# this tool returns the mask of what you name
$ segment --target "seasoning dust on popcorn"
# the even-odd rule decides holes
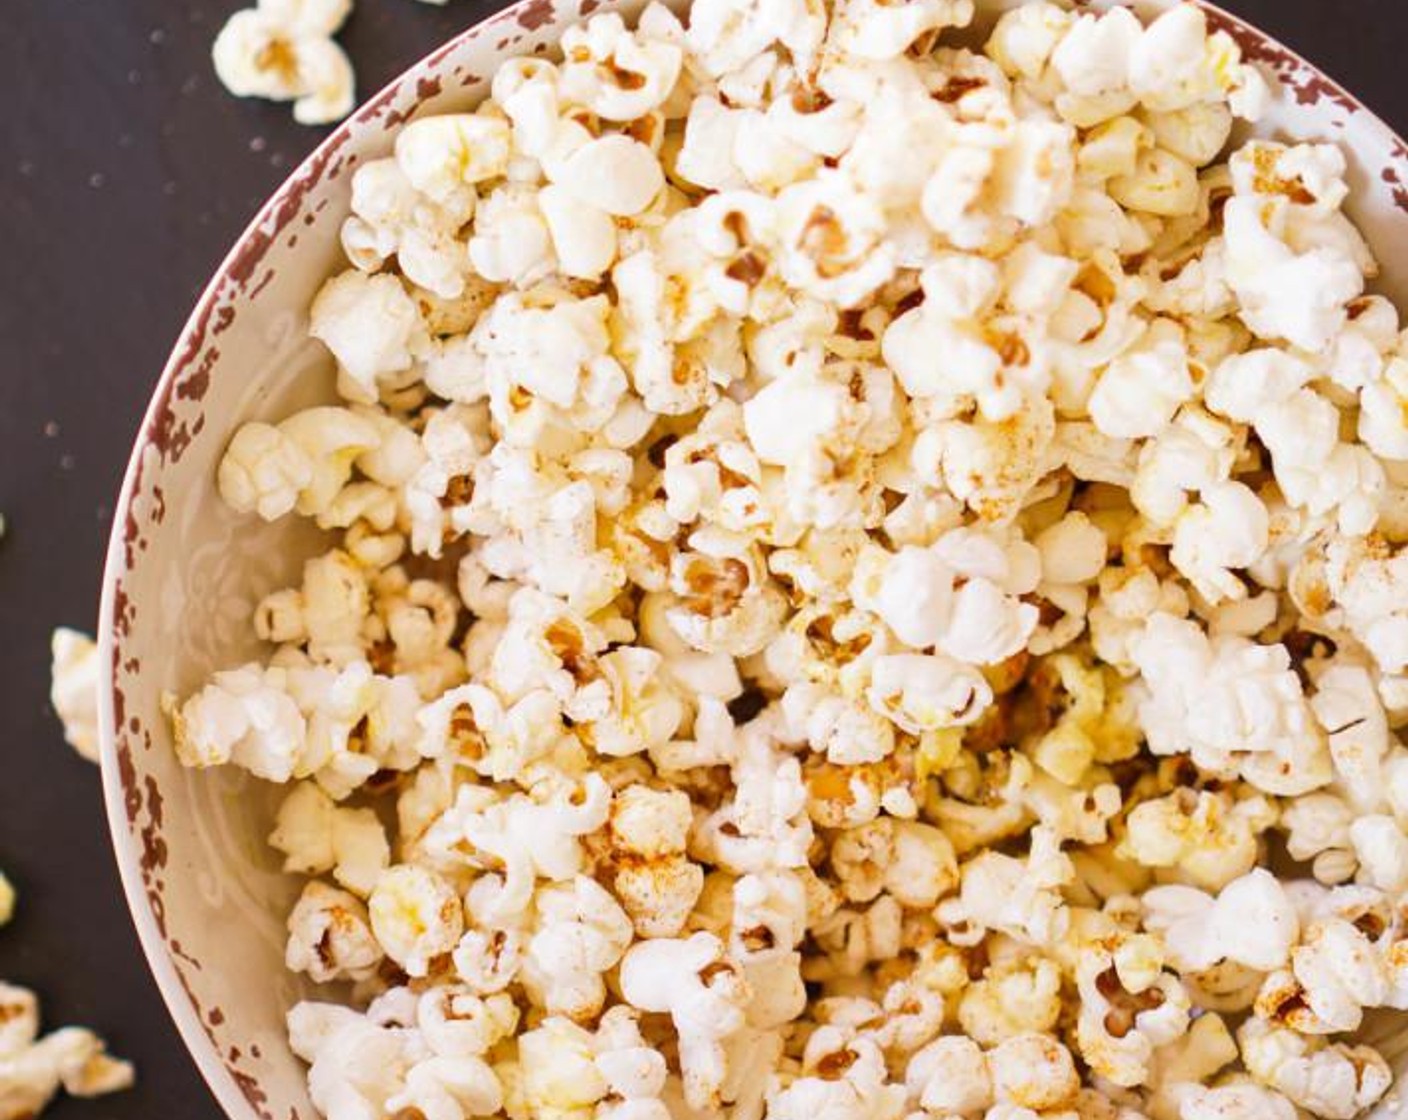
[[[340,404],[240,428],[218,470],[221,493],[237,512],[310,517],[339,541],[254,613],[270,659],[229,669],[169,707],[181,758],[192,766],[236,765],[290,788],[270,840],[307,884],[289,919],[288,967],[336,987],[288,1016],[315,1103],[332,1119],[691,1120],[1350,1120],[1386,1095],[1389,1064],[1355,1037],[1371,1008],[1408,1009],[1408,699],[1408,370],[1396,309],[1364,291],[1375,261],[1344,213],[1346,160],[1333,145],[1251,142],[1221,161],[1235,118],[1256,119],[1272,92],[1192,5],[1143,26],[1126,10],[1080,15],[1037,1],[1005,14],[980,53],[946,45],[974,16],[970,0],[695,0],[687,25],[656,4],[631,29],[608,13],[564,32],[560,61],[510,60],[478,111],[410,122],[390,156],[358,171],[342,242],[353,266],[325,283],[311,309],[311,331],[336,357]]]

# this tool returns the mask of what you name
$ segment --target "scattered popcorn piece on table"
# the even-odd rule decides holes
[[[350,111],[354,103],[354,72],[347,56],[333,38],[352,10],[352,0],[258,0],[256,6],[234,12],[218,34],[211,53],[219,81],[235,96],[293,102],[293,117],[302,124],[319,125],[337,121]]]
[[[65,739],[83,758],[97,763],[100,749],[97,722],[97,710],[99,698],[99,671],[97,646],[86,634],[61,626],[53,632],[51,643],[51,677],[50,702],[61,720]]]

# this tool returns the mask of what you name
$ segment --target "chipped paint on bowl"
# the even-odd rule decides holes
[[[270,826],[274,788],[236,771],[192,772],[178,765],[161,708],[162,693],[186,694],[212,670],[258,655],[248,616],[261,595],[286,583],[316,546],[318,533],[288,520],[269,526],[230,513],[215,493],[215,464],[238,424],[334,397],[331,359],[307,335],[306,306],[340,258],[338,229],[349,208],[351,174],[361,164],[389,153],[395,129],[413,115],[467,108],[484,96],[488,78],[504,57],[550,51],[564,26],[598,9],[632,13],[636,0],[524,0],[448,42],[365,104],[305,161],[257,215],[204,292],[156,387],[123,483],[104,576],[99,635],[104,674],[100,719],[107,812],[124,887],[149,963],[183,1039],[222,1106],[232,1120],[315,1120],[301,1065],[286,1046],[283,1013],[308,988],[283,968],[284,917],[295,890],[263,840]],[[1210,17],[1279,83],[1274,109],[1258,131],[1294,139],[1335,139],[1350,154],[1354,198],[1350,208],[1385,267],[1379,288],[1402,301],[1408,294],[1408,147],[1350,94],[1288,49],[1225,11],[1206,5]],[[1016,0],[978,0],[988,20]],[[1135,6],[1153,14],[1174,0],[1152,0]]]

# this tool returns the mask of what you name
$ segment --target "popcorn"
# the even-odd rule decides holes
[[[17,1118],[38,1116],[61,1088],[72,1096],[90,1098],[130,1088],[135,1076],[131,1064],[108,1056],[104,1042],[87,1029],[67,1026],[40,1038],[38,1002],[32,991],[0,982],[0,1106],[0,1115]]]
[[[1362,293],[1366,275],[1374,272],[1373,262],[1357,233],[1337,213],[1345,193],[1343,156],[1331,146],[1286,146],[1254,142],[1231,160],[1235,193],[1223,209],[1229,282],[1239,301],[1242,320],[1262,339],[1282,339],[1309,352],[1323,350],[1346,322],[1346,304]],[[1299,277],[1314,275],[1313,285],[1301,285]]]
[[[775,635],[787,607],[781,593],[767,576],[759,553],[743,544],[745,537],[705,528],[691,534],[688,543],[692,551],[676,553],[671,564],[670,587],[679,604],[666,611],[669,624],[690,647],[706,653],[721,652],[743,657],[757,652]]]
[[[339,979],[364,980],[373,976],[384,958],[384,949],[372,929],[365,906],[353,895],[314,880],[307,883],[288,920],[289,936],[285,958],[286,967],[295,972],[306,972],[313,981],[321,983]]]
[[[1296,1114],[1295,1105],[1279,1094],[1245,1082],[1211,1089],[1193,1086],[1182,1097],[1180,1117],[1184,1120],[1278,1120],[1295,1120]]]
[[[1034,589],[1039,560],[1034,548],[1021,541],[1004,550],[998,536],[970,530],[954,530],[925,551],[910,546],[891,558],[875,551],[861,554],[851,586],[852,601],[876,612],[906,644],[919,649],[934,647],[956,660],[974,664],[995,664],[1012,656],[1024,646],[1037,622],[1037,609],[1016,599]]]
[[[334,871],[334,877],[341,885],[363,898],[370,894],[390,862],[390,849],[381,825],[372,809],[342,809],[315,784],[303,783],[285,798],[278,812],[275,831],[269,837],[270,845],[285,854],[284,871],[313,875]]]
[[[559,170],[552,174],[552,180],[577,201],[617,217],[631,217],[646,209],[664,185],[664,177],[654,153],[644,144],[623,135],[609,135],[585,142],[564,160]]]
[[[1012,961],[1000,961],[987,966],[981,978],[968,984],[962,994],[958,1009],[959,1023],[971,1040],[988,1046],[995,1045],[1007,1038],[1030,1032],[1049,1033],[1061,1017],[1061,969],[1055,962],[1045,958],[1029,956]]]
[[[1279,883],[1265,870],[1256,869],[1224,886],[1215,900],[1193,888],[1174,886],[1156,887],[1145,893],[1143,902],[1150,911],[1145,924],[1162,933],[1171,959],[1181,968],[1198,973],[1223,960],[1231,960],[1265,973],[1284,966],[1299,933],[1299,919]]]
[[[885,220],[875,204],[838,177],[819,174],[814,180],[790,185],[777,198],[780,244],[779,268],[785,281],[808,295],[833,302],[843,308],[853,307],[891,277],[895,265],[891,246],[881,237]]]
[[[462,787],[452,807],[444,813],[427,834],[424,842],[430,850],[447,850],[471,865],[494,868],[497,874],[480,879],[479,919],[509,929],[530,905],[538,877],[560,883],[575,878],[584,866],[584,854],[580,838],[600,828],[609,815],[610,790],[599,776],[591,774],[577,786],[562,781],[541,785],[534,796],[519,793],[502,800],[474,796],[472,787]]]
[[[1068,927],[1069,917],[1058,890],[1075,875],[1068,858],[1063,855],[1052,832],[1039,826],[1032,830],[1031,849],[1025,861],[995,852],[984,852],[960,866],[961,883],[959,896],[940,905],[939,914],[947,924],[966,923],[971,927],[998,930],[1026,944],[1048,947],[1060,939]]]
[[[896,9],[869,0],[845,0],[836,12],[832,29],[833,40],[839,49],[869,60],[884,60],[898,57],[922,36],[934,36],[947,27],[963,27],[972,21],[974,9],[971,0],[930,0]]]
[[[678,44],[629,32],[619,14],[605,13],[594,16],[583,27],[568,27],[561,38],[564,60],[559,83],[560,95],[568,102],[579,104],[603,119],[611,121],[634,121],[660,106],[674,89],[682,68],[683,54]]]
[[[900,729],[916,735],[972,723],[992,701],[992,692],[986,681],[973,667],[941,655],[894,654],[881,657],[875,661],[867,699],[874,710],[890,719]]]
[[[1123,855],[1147,867],[1172,869],[1203,890],[1219,890],[1254,868],[1259,855],[1258,836],[1276,821],[1276,811],[1265,797],[1255,796],[1237,799],[1203,790],[1179,789],[1163,797],[1140,803],[1129,813],[1120,849]]]
[[[83,757],[91,762],[98,762],[100,748],[97,724],[97,709],[99,688],[98,669],[98,648],[90,638],[78,631],[61,627],[55,629],[51,638],[51,675],[50,702],[62,722],[65,740]]]
[[[642,1011],[669,1014],[679,1035],[680,1059],[686,1099],[692,1108],[705,1108],[717,1101],[727,1074],[725,1041],[742,1027],[749,990],[736,968],[723,958],[723,947],[715,936],[702,932],[685,939],[657,939],[634,944],[621,962],[620,981],[622,994],[628,1003]]]
[[[502,119],[485,113],[460,113],[421,117],[409,123],[398,132],[395,142],[395,162],[414,189],[442,205],[462,191],[464,185],[473,185],[504,175],[510,154],[510,129]]]
[[[1242,483],[1228,481],[1204,488],[1201,502],[1185,510],[1176,522],[1170,559],[1174,565],[1210,603],[1215,605],[1224,599],[1239,600],[1247,595],[1246,586],[1233,573],[1233,569],[1249,569],[1264,555],[1269,543],[1269,516],[1264,505],[1253,491]]]
[[[352,179],[343,271],[314,300],[310,329],[335,356],[342,404],[242,426],[216,472],[227,505],[272,520],[295,512],[334,538],[252,612],[268,654],[165,701],[180,759],[290,783],[269,835],[289,871],[311,876],[290,918],[288,965],[315,980],[352,980],[346,1005],[300,1003],[288,1020],[315,1105],[328,1115],[644,1120],[727,1114],[739,1120],[1308,1120],[1358,1115],[1388,1095],[1388,1067],[1357,1032],[1371,1009],[1408,1007],[1400,897],[1408,887],[1408,628],[1400,560],[1408,517],[1401,322],[1388,299],[1362,294],[1378,267],[1347,216],[1346,159],[1332,144],[1249,142],[1222,159],[1236,120],[1264,110],[1271,88],[1196,4],[1172,4],[1146,25],[1128,5],[1010,4],[978,53],[947,40],[977,15],[971,0],[696,0],[686,25],[665,7],[594,15],[562,33],[560,61],[509,59],[476,109],[412,120]]]
[[[277,101],[294,101],[293,115],[300,124],[319,125],[337,121],[350,111],[354,103],[354,77],[350,60],[332,38],[351,12],[351,0],[305,0],[299,3],[262,0],[255,6],[235,12],[221,28],[211,52],[217,76],[229,91],[239,97],[259,97]]]
[[[379,384],[408,369],[425,343],[425,330],[417,307],[398,279],[385,273],[371,277],[353,268],[325,283],[310,309],[309,334],[323,342],[338,361],[340,393],[358,403],[376,403]]]
[[[1194,395],[1194,386],[1190,376],[1186,349],[1178,327],[1165,319],[1154,324],[1137,348],[1118,357],[1096,383],[1089,402],[1090,416],[1101,433],[1116,438],[1145,438],[1159,435],[1172,419],[1179,406]]]
[[[589,1021],[600,1013],[607,992],[601,975],[614,966],[633,940],[632,921],[610,893],[591,879],[580,875],[571,882],[545,887],[535,895],[538,927],[528,943],[522,974],[523,981],[550,1013],[566,1015],[578,1021]]]
[[[580,279],[596,279],[611,268],[617,253],[617,230],[612,216],[603,209],[575,198],[562,187],[550,184],[539,193],[538,204],[552,240],[553,251],[565,276]]]
[[[939,1115],[976,1113],[990,1107],[993,1102],[992,1079],[986,1054],[975,1042],[961,1036],[947,1036],[934,1041],[911,1057],[905,1071],[905,1084],[911,1095],[925,1110]]]
[[[1327,747],[1310,712],[1283,646],[1263,647],[1232,635],[1209,642],[1194,624],[1156,614],[1133,652],[1151,697],[1140,706],[1140,716],[1154,753],[1165,754],[1187,750],[1198,766],[1217,773],[1236,774],[1269,793],[1293,795],[1307,793],[1331,780],[1331,766]],[[1256,743],[1260,749],[1244,755],[1246,743]]]
[[[1376,1104],[1389,1088],[1392,1076],[1386,1061],[1368,1046],[1352,1047],[1341,1044],[1324,1046],[1284,1028],[1274,1027],[1254,1018],[1239,1031],[1239,1040],[1248,1071],[1261,1083],[1278,1092],[1300,1108],[1331,1120],[1351,1120]]]
[[[1030,1034],[1016,1036],[997,1045],[987,1056],[996,1098],[1022,1108],[1039,1109],[1053,1109],[1069,1103],[1078,1090],[1079,1082],[1070,1053],[1064,1046],[1047,1036]]]
[[[686,857],[687,840],[692,821],[689,798],[679,790],[663,793],[635,784],[619,792],[613,802],[610,829],[615,867],[612,886],[632,919],[639,936],[678,936],[703,888],[704,871]]]
[[[273,521],[295,508],[300,493],[311,484],[314,469],[312,461],[301,447],[275,426],[259,423],[248,423],[237,431],[220,463],[218,481],[221,497],[236,512],[257,511],[264,520]]]
[[[460,899],[449,885],[431,872],[413,865],[397,865],[380,874],[368,902],[372,930],[387,956],[413,977],[426,975],[436,958],[452,951],[463,932],[463,912]]]

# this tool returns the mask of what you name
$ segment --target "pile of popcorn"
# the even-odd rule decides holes
[[[605,13],[563,33],[560,60],[511,59],[476,112],[417,119],[355,177],[342,241],[351,264],[316,295],[310,330],[336,358],[339,403],[240,428],[219,467],[219,490],[235,511],[310,518],[337,542],[253,613],[269,659],[222,671],[169,709],[180,758],[291,785],[269,840],[306,884],[288,920],[287,966],[332,988],[288,1017],[314,1102],[332,1119],[670,1120],[1350,1120],[1386,1096],[1390,1065],[1356,1036],[1368,1011],[1408,1000],[1408,593],[1408,337],[1388,301],[1364,292],[1377,266],[1343,210],[1346,162],[1334,145],[1250,142],[1223,160],[1234,118],[1256,119],[1272,92],[1194,5],[1175,7],[1146,27],[1127,10],[1079,14],[1039,1],[1008,11],[979,52],[947,45],[974,16],[972,0],[695,0],[686,23],[654,4],[633,28]]]

